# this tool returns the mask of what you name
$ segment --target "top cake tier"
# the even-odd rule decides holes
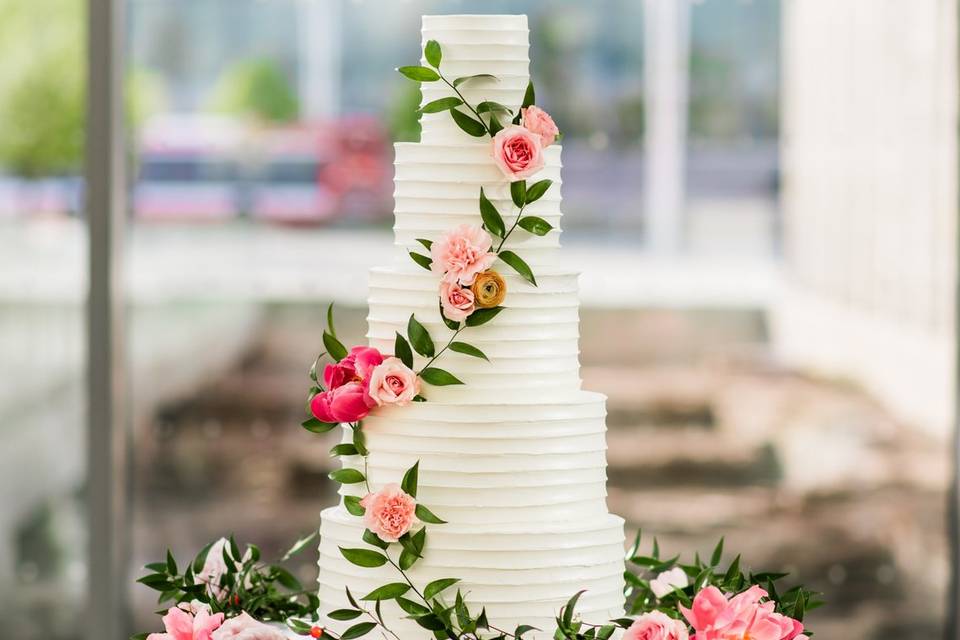
[[[441,15],[422,17],[422,46],[430,40],[436,40],[442,46],[443,58],[440,70],[451,82],[454,78],[479,74],[493,74],[498,80],[479,79],[463,84],[459,88],[468,102],[474,104],[487,100],[498,102],[516,110],[520,107],[529,79],[529,32],[526,15]],[[449,115],[445,113],[425,114],[421,117],[421,141],[425,143],[441,143],[459,142],[472,139],[455,125]],[[421,84],[422,104],[441,98],[455,95],[454,91],[443,82],[430,82]]]

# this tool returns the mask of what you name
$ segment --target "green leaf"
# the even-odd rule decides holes
[[[358,516],[363,516],[365,513],[365,509],[360,503],[361,497],[349,495],[344,497],[344,504],[345,508],[351,515]]]
[[[440,386],[459,385],[464,383],[455,376],[447,371],[436,367],[428,367],[420,372],[420,378],[429,384],[436,386]]]
[[[564,627],[568,627],[572,622],[577,602],[585,591],[581,590],[572,597],[567,603],[563,609],[563,614],[562,619]]]
[[[476,111],[480,114],[500,111],[512,114],[513,112],[510,108],[500,103],[492,101],[481,101],[476,107]]]
[[[414,350],[421,355],[428,358],[432,358],[435,354],[435,346],[428,332],[419,321],[417,321],[415,317],[412,313],[408,321],[407,334]]]
[[[474,137],[482,137],[487,135],[488,131],[485,125],[481,122],[457,109],[451,109],[450,113],[457,125],[466,133]]]
[[[505,233],[505,224],[503,219],[496,207],[486,196],[483,187],[481,187],[480,194],[480,212],[485,228],[497,237],[503,237]]]
[[[430,39],[426,44],[424,50],[424,56],[428,63],[436,69],[440,66],[442,58],[442,51],[438,41]]]
[[[366,446],[366,437],[362,427],[358,425],[353,431],[353,445],[357,451],[358,454],[362,456],[367,456],[369,452]]]
[[[518,225],[525,230],[538,236],[544,236],[553,229],[552,225],[542,218],[535,216],[525,216],[519,221]]]
[[[717,566],[719,563],[722,557],[724,546],[724,539],[722,536],[714,549],[711,558],[710,566]]]
[[[372,531],[369,529],[365,529],[362,538],[363,541],[373,546],[386,550],[391,544],[383,540]]]
[[[526,89],[522,104],[522,108],[526,108],[535,104],[535,93],[534,86],[532,80],[530,80]]]
[[[157,573],[166,573],[168,569],[168,566],[166,562],[153,562],[155,563],[150,563],[144,566],[146,570]]]
[[[311,418],[301,423],[301,426],[305,429],[311,432],[320,434],[328,432],[339,425],[338,423],[329,423],[323,422],[316,418]]]
[[[465,322],[467,327],[474,327],[482,325],[488,322],[498,315],[505,308],[498,305],[498,307],[483,309],[478,309],[468,316]]]
[[[401,484],[401,489],[406,493],[414,498],[417,496],[418,484],[419,459],[414,465],[405,472]]]
[[[375,589],[360,599],[365,601],[386,600],[392,600],[403,595],[409,591],[410,587],[407,583],[396,582],[387,584]]]
[[[353,444],[347,443],[342,443],[336,445],[330,449],[330,454],[332,457],[343,456],[351,456],[358,455],[358,450]]]
[[[526,180],[519,180],[511,183],[510,187],[511,195],[514,204],[518,207],[523,207],[526,201]]]
[[[435,515],[425,506],[421,504],[417,504],[415,510],[416,516],[422,521],[431,524],[446,524],[446,522]]]
[[[327,616],[332,619],[340,621],[349,621],[361,616],[362,612],[358,610],[350,609],[338,609],[328,613]]]
[[[419,109],[423,113],[438,113],[455,108],[463,104],[463,101],[457,97],[445,97],[431,101]]]
[[[409,368],[413,368],[413,354],[410,346],[407,340],[398,332],[396,333],[394,355],[400,359],[403,363],[403,364]]]
[[[499,78],[495,75],[483,73],[484,74],[476,74],[468,76],[460,77],[456,78],[453,82],[454,87],[458,87],[462,84],[473,80],[484,79],[489,79],[495,81],[499,81]]]
[[[296,591],[302,590],[302,586],[299,580],[285,568],[278,566],[272,566],[271,569],[273,571],[276,581],[288,589]]]
[[[530,204],[538,200],[543,196],[553,183],[552,180],[545,179],[536,182],[527,189],[525,201],[526,204]]]
[[[508,250],[499,252],[499,258],[504,262],[510,266],[533,285],[538,286],[535,277],[531,269],[527,263],[514,252]]]
[[[323,340],[325,347],[332,358],[338,362],[348,355],[348,351],[344,345],[334,336],[327,331],[323,331]]]
[[[138,579],[137,582],[157,591],[166,591],[172,586],[168,578],[165,574],[150,574],[152,575],[145,576]]]
[[[319,531],[315,531],[310,534],[297,540],[294,544],[285,554],[280,561],[286,561],[300,552],[309,545],[319,536]]]
[[[488,119],[488,128],[491,136],[494,136],[500,131],[504,128],[495,112],[490,112]]]
[[[412,616],[419,616],[429,614],[430,610],[424,606],[416,602],[402,597],[397,598],[397,603],[404,612]]]
[[[483,359],[489,361],[489,358],[479,349],[469,344],[460,341],[450,342],[449,349],[452,351],[463,354]]]
[[[334,326],[333,313],[334,303],[331,302],[328,306],[326,315],[327,321],[327,330],[332,336],[336,338],[337,334]]]
[[[408,533],[400,538],[400,542],[403,547],[403,551],[400,558],[400,567],[405,570],[411,567],[421,557],[426,540],[426,527],[420,528],[420,530],[413,534]]]
[[[431,82],[440,80],[440,76],[435,70],[422,66],[402,66],[396,70],[411,80],[422,82]]]
[[[423,595],[426,600],[429,600],[435,597],[454,584],[458,583],[460,579],[450,578],[441,579],[435,580],[426,585],[424,589]]]
[[[417,238],[416,241],[426,248],[428,251],[432,249],[433,241],[428,239],[422,238]]]
[[[388,558],[380,552],[369,549],[355,548],[347,548],[339,547],[341,554],[351,563],[358,566],[368,568],[373,568],[382,566],[388,562]]]
[[[428,271],[432,270],[432,258],[421,254],[410,251],[409,254],[411,258],[415,262],[422,267]]]
[[[363,636],[367,634],[377,626],[377,622],[363,622],[352,626],[345,631],[340,636],[341,640],[352,640]]]
[[[178,569],[177,564],[170,550],[168,548],[166,555],[166,570],[169,575],[176,575],[179,573]]]
[[[365,477],[363,473],[356,469],[348,468],[341,468],[328,474],[331,479],[342,484],[356,484],[364,481]]]

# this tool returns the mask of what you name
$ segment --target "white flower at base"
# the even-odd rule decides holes
[[[649,586],[658,599],[670,593],[676,588],[684,588],[689,585],[687,576],[683,569],[679,567],[675,567],[659,574],[655,579],[650,581]]]

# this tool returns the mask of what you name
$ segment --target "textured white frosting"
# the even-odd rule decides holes
[[[418,500],[449,523],[429,526],[425,555],[408,574],[419,587],[436,578],[457,577],[471,607],[485,606],[492,624],[511,632],[518,623],[531,624],[545,631],[527,638],[552,639],[555,614],[575,592],[586,589],[578,608],[584,619],[597,624],[623,614],[623,520],[609,514],[606,505],[605,396],[581,390],[579,371],[579,303],[577,275],[559,260],[561,148],[554,144],[546,150],[546,168],[527,182],[548,178],[555,182],[543,197],[525,210],[550,222],[556,229],[540,238],[518,228],[505,245],[522,256],[534,270],[539,286],[533,287],[502,262],[494,266],[507,281],[506,309],[488,324],[463,330],[458,339],[478,347],[489,357],[489,361],[447,351],[436,364],[464,380],[464,386],[423,387],[428,402],[376,410],[363,421],[370,453],[365,469],[373,490],[401,479],[406,469],[420,461]],[[448,113],[423,116],[422,142],[395,145],[395,265],[370,270],[368,337],[370,345],[392,354],[397,331],[405,335],[409,316],[414,313],[440,347],[452,336],[438,310],[438,276],[414,264],[406,254],[410,250],[426,253],[416,238],[435,240],[455,225],[480,223],[478,200],[481,186],[511,225],[516,215],[507,182],[491,160],[489,139],[471,138],[453,125]],[[423,16],[423,40],[436,39],[443,49],[442,71],[450,77],[493,72],[501,81],[468,83],[463,90],[472,104],[487,98],[518,108],[528,81],[528,36],[526,16]],[[353,566],[342,557],[337,547],[364,547],[362,519],[349,515],[341,504],[322,512],[319,582],[322,614],[347,605],[345,585],[358,597],[399,577],[392,567],[370,569]],[[428,639],[433,635],[411,621],[391,602],[382,608],[390,627],[405,640]],[[449,94],[442,83],[423,83],[424,102]],[[363,495],[364,485],[342,485],[341,495]],[[364,470],[362,457],[343,457],[343,466]],[[339,632],[353,624],[324,619],[324,624]],[[427,362],[417,355],[416,369]]]

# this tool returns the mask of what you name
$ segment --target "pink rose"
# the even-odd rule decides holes
[[[455,322],[460,322],[466,319],[476,309],[474,293],[468,288],[464,288],[457,282],[442,282],[440,286],[440,298],[443,315],[448,319]]]
[[[385,542],[395,542],[419,522],[415,515],[416,502],[413,497],[404,492],[398,484],[388,484],[379,491],[368,495],[359,502],[365,509],[364,521],[369,529]]]
[[[512,182],[526,179],[541,170],[545,164],[542,149],[542,143],[540,135],[524,127],[516,125],[511,125],[497,132],[493,140],[493,157],[496,164],[503,174]]]
[[[254,619],[245,612],[239,616],[226,621],[212,636],[212,640],[286,640],[286,635],[278,630]]]
[[[350,382],[359,382],[366,378],[372,368],[378,365],[383,361],[383,357],[377,349],[369,347],[355,346],[350,350],[349,354],[337,363],[327,364],[323,373],[324,382],[327,389],[334,389]]]
[[[728,599],[720,590],[712,586],[703,589],[695,596],[692,609],[687,609],[681,605],[680,609],[695,631],[694,640],[726,640],[731,637],[737,639],[747,637],[753,640],[808,640],[802,635],[803,627],[801,622],[774,612],[775,605],[772,601],[760,602],[768,593],[758,586],[754,585],[745,591]]]
[[[687,627],[682,621],[674,619],[659,611],[652,611],[638,617],[635,621],[627,630],[623,636],[623,640],[688,640],[688,634]]]
[[[316,418],[324,422],[332,423],[341,422],[355,422],[367,416],[375,403],[367,393],[364,384],[360,382],[349,382],[341,386],[318,394],[311,400],[311,411]]]
[[[492,238],[481,226],[463,224],[448,232],[431,246],[432,270],[442,276],[442,281],[468,286],[472,284],[477,274],[490,268],[497,258],[496,254],[490,251],[492,244]]]
[[[404,406],[410,403],[420,390],[420,382],[415,373],[398,358],[390,357],[371,371],[368,381],[367,392],[376,405],[393,404],[400,406]]]
[[[532,105],[521,110],[523,126],[530,131],[540,136],[543,149],[554,143],[560,132],[551,116],[545,111],[536,106]]]
[[[162,619],[166,633],[154,633],[149,635],[147,640],[213,640],[211,633],[220,626],[224,618],[224,613],[211,614],[206,611],[201,610],[195,616],[177,607],[172,607]]]
[[[227,573],[228,567],[224,555],[224,551],[234,562],[235,567],[239,568],[241,564],[237,559],[232,557],[226,538],[220,537],[210,548],[206,556],[202,570],[195,575],[195,584],[207,584],[207,593],[218,601],[222,601],[227,594],[226,590],[220,586],[222,577]]]

